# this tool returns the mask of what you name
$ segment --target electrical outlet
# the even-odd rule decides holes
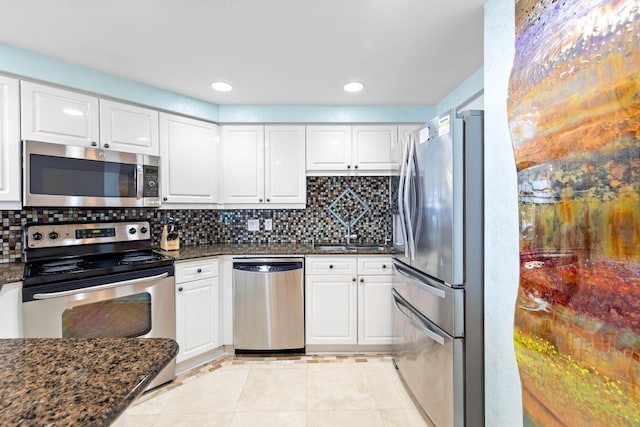
[[[266,231],[270,231],[274,228],[273,227],[272,219],[269,218],[264,220],[264,228]]]
[[[259,220],[255,219],[251,219],[247,221],[247,226],[249,231],[258,231],[259,229]]]

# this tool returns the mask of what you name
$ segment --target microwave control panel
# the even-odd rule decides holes
[[[149,166],[145,165],[143,168],[144,181],[143,188],[143,198],[155,198],[159,197],[159,181],[158,166]]]

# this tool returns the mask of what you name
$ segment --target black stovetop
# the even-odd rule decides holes
[[[111,274],[173,265],[174,259],[150,249],[148,250],[136,250],[126,252],[43,260],[33,261],[25,263],[24,276],[24,288],[37,285],[95,277]]]

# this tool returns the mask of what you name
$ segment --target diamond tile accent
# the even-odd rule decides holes
[[[357,223],[371,208],[350,189],[347,189],[331,203],[327,209],[342,225],[351,227]]]

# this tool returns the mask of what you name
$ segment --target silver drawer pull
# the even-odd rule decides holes
[[[405,313],[401,306],[405,307],[399,300],[395,290],[392,291],[393,295],[394,303],[400,314],[413,326],[417,329],[425,334],[430,338],[437,343],[441,345],[445,344],[444,338],[426,327],[415,320]]]

